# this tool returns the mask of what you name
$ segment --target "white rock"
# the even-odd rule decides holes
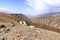
[[[24,21],[23,21],[18,22],[22,25],[27,26],[26,22]]]
[[[32,29],[34,29],[36,27],[32,25],[28,26]]]

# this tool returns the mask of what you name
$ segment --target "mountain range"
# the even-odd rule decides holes
[[[8,14],[8,13],[0,12],[0,40],[5,40],[6,38],[7,40],[18,40],[19,38],[20,40],[60,40],[60,13],[55,13],[56,14],[50,15],[49,17],[48,15],[40,16],[40,15],[33,17],[31,19],[29,18],[25,15],[24,14]],[[25,21],[27,23],[27,25],[22,25],[19,23],[19,21]],[[12,25],[8,23],[16,23],[14,25]],[[4,25],[5,23],[6,25]],[[3,23],[3,24],[2,23]],[[1,24],[2,24],[2,25]]]
[[[57,28],[59,28],[60,30],[60,12],[56,13],[51,13],[45,14],[40,16],[40,15],[33,17],[32,21],[34,22],[46,24],[46,25],[51,26]]]

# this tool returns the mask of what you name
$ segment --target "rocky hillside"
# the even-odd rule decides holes
[[[11,14],[11,15],[16,17],[18,21],[22,20],[20,21],[30,20],[26,15],[22,14]]]
[[[1,18],[0,23],[0,40],[60,40],[60,29],[58,29],[54,27],[45,25],[45,24],[34,22],[27,22],[32,24],[30,24],[31,26],[26,25],[22,25],[19,23],[17,21],[16,17],[9,14],[4,13],[0,13],[0,20]],[[15,23],[17,23],[13,25],[11,22]],[[21,17],[18,18],[21,19]],[[24,18],[23,17],[23,19],[24,19]]]
[[[25,21],[26,22],[28,26],[34,24],[32,22],[26,15],[22,14],[10,14],[16,18],[17,22],[21,21]]]
[[[36,16],[33,20],[32,18],[33,22],[46,24],[46,25],[51,26],[57,28],[59,28],[60,30],[60,14],[54,14],[56,15],[44,16]]]
[[[52,31],[47,30],[39,28],[34,28],[36,27],[32,28],[28,27],[30,26],[23,26],[19,24],[15,25],[17,26],[8,26],[8,29],[6,26],[4,30],[6,31],[2,31],[0,34],[0,40],[4,39],[7,40],[60,40],[60,33],[59,33]]]

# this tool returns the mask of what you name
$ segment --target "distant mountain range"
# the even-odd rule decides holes
[[[32,18],[32,21],[38,23],[42,23],[52,27],[55,27],[60,29],[60,12],[56,12],[58,13],[51,13],[40,15],[36,16]]]
[[[60,14],[60,12],[54,12],[50,13],[47,13],[39,15],[40,16],[51,16],[56,14]]]

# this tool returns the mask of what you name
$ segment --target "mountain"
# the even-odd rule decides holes
[[[49,26],[54,27],[60,29],[60,13],[53,13],[50,15],[39,16],[39,15],[34,17],[31,19],[33,22],[45,24]],[[49,14],[49,13],[48,12],[48,14]]]
[[[30,20],[31,19],[27,17],[27,16],[23,14],[19,14],[15,13],[17,14],[10,14],[15,17],[16,17],[17,22],[21,21],[25,21],[29,27],[30,24],[31,25],[32,25],[32,21]]]
[[[3,22],[3,23],[8,22],[17,23],[17,21],[15,17],[9,14],[2,12],[0,12],[0,23]]]
[[[16,17],[18,21],[21,20],[22,21],[26,20],[30,20],[28,17],[23,14],[10,14]]]
[[[39,23],[35,21],[34,22],[33,21],[31,22],[31,20],[24,15],[22,14],[22,15],[19,15],[18,14],[16,15],[16,14],[13,14],[13,15],[12,14],[7,14],[7,13],[0,12],[0,24],[2,23],[5,23],[6,25],[0,25],[0,40],[5,40],[6,39],[6,40],[60,40],[60,29],[57,29],[58,28],[52,27],[52,26],[49,26],[42,23]],[[17,22],[21,20],[21,21],[27,21],[28,22],[28,24],[30,23],[30,25],[34,26],[34,27],[28,26],[29,25],[25,26],[25,25],[21,25],[20,23]],[[6,24],[6,23],[9,23],[10,22],[10,23],[13,22],[13,23],[17,23],[17,25],[15,24],[15,26],[12,25],[11,24],[9,25],[9,24]],[[26,19],[24,19],[26,17]],[[48,17],[46,17],[48,19]],[[45,19],[43,18],[43,19]],[[20,16],[21,16],[21,17]],[[22,17],[23,17],[23,18]],[[40,17],[39,17],[40,18]],[[50,17],[49,17],[50,18]],[[40,22],[40,21],[39,21]]]
[[[51,16],[56,14],[60,14],[60,12],[54,12],[50,13],[47,13],[39,15],[37,16]]]

